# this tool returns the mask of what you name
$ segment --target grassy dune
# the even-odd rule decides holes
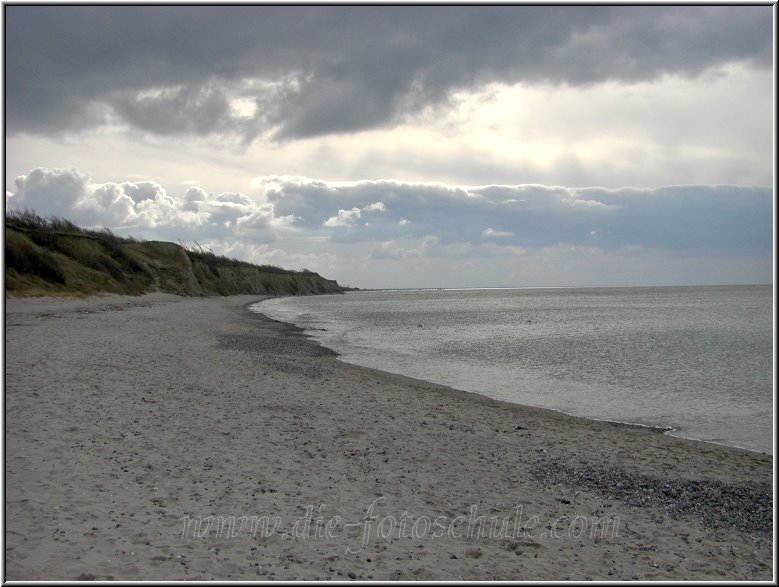
[[[175,243],[158,241],[140,241],[115,235],[109,229],[95,230],[83,229],[65,219],[54,217],[44,219],[29,210],[7,212],[5,226],[5,266],[6,296],[84,296],[98,293],[139,294],[155,291],[194,296],[252,294],[275,295],[305,295],[323,293],[337,293],[343,291],[336,281],[326,279],[311,271],[291,271],[268,265],[258,265],[217,255],[206,249],[189,249]]]

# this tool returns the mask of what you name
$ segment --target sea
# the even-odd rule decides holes
[[[339,352],[339,360],[447,385],[513,403],[547,408],[587,418],[666,428],[669,434],[773,454],[773,289],[771,285],[740,286],[402,290],[359,291],[333,295],[273,298],[256,304],[253,309],[275,319],[296,324],[323,345]]]

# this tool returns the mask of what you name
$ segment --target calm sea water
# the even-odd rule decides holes
[[[671,434],[772,453],[773,375],[772,286],[640,288],[411,290],[354,292],[343,295],[278,298],[257,304],[256,311],[306,328],[315,339],[338,352],[344,361],[436,382],[511,402],[548,408],[590,418],[673,428]]]

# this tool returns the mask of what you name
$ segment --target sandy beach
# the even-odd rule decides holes
[[[258,297],[192,298],[153,293],[139,297],[108,296],[83,300],[6,299],[5,580],[567,580],[773,580],[772,456],[671,437],[654,430],[581,419],[554,412],[503,403],[471,393],[343,363],[292,327],[246,310]]]

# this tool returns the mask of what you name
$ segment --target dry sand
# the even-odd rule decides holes
[[[153,294],[136,298],[115,296],[72,300],[6,300],[5,539],[7,580],[355,579],[362,580],[773,579],[772,456],[670,437],[650,430],[577,419],[553,412],[501,403],[488,398],[340,362],[289,327],[245,310],[253,296],[199,299]]]

